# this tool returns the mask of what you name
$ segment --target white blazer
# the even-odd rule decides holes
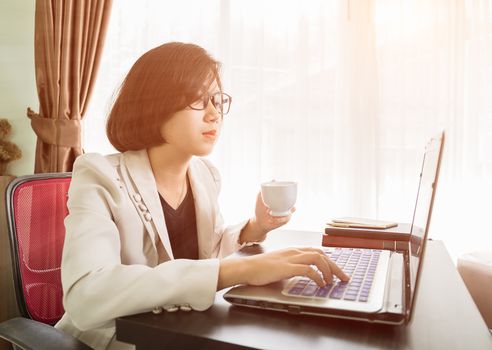
[[[87,154],[78,157],[74,165],[68,200],[69,214],[65,220],[66,234],[62,258],[62,275],[64,315],[55,327],[72,334],[96,349],[106,349],[114,335],[114,321],[116,317],[151,311],[153,308],[186,305],[195,310],[205,310],[213,304],[216,292],[220,259],[243,247],[238,242],[240,231],[248,221],[228,227],[224,225],[217,201],[220,188],[220,177],[216,168],[207,159],[193,158],[190,163],[188,174],[195,202],[199,255],[200,260],[174,259],[155,181],[146,150],[141,150],[106,156]],[[160,250],[165,256],[158,257],[157,236],[163,246]]]

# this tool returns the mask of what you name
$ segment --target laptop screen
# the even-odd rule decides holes
[[[413,306],[414,297],[417,286],[425,246],[423,243],[427,238],[435,194],[439,173],[443,147],[444,143],[444,131],[441,134],[431,139],[426,147],[420,177],[419,187],[417,197],[411,234],[409,261],[410,269],[409,284],[410,290],[408,303],[410,303],[407,309],[409,312]]]

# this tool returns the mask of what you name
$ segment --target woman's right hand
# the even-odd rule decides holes
[[[331,283],[334,275],[344,281],[348,281],[349,277],[332,261],[329,259],[321,249],[313,248],[290,248],[256,255],[243,258],[234,258],[221,260],[218,284],[218,290],[238,284],[263,285],[296,276],[306,276],[313,280],[321,287]],[[313,268],[313,264],[317,268],[318,272]]]

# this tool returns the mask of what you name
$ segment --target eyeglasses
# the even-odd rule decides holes
[[[214,107],[221,115],[225,115],[229,112],[232,99],[230,95],[220,92],[211,95],[206,92],[201,98],[189,105],[190,108],[194,110],[203,110],[207,108],[209,101],[211,101]]]

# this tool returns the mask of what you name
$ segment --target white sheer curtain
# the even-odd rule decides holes
[[[136,58],[150,48],[169,41],[197,42],[223,63],[225,90],[233,96],[232,110],[226,117],[223,135],[211,157],[221,171],[223,179],[221,202],[224,216],[230,223],[252,214],[255,197],[261,182],[275,178],[299,181],[297,209],[288,228],[322,231],[325,222],[334,217],[345,215],[370,217],[407,222],[411,221],[424,145],[429,137],[443,129],[447,132],[447,144],[430,234],[434,238],[444,240],[453,257],[469,250],[492,246],[492,229],[485,224],[491,210],[492,186],[492,101],[492,16],[489,1],[443,0],[398,1],[390,0],[354,1],[325,0],[295,1],[231,1],[227,0],[191,1],[142,1],[120,0],[115,2],[100,74],[85,124],[85,152],[114,153],[104,134],[104,123],[113,93]]]

